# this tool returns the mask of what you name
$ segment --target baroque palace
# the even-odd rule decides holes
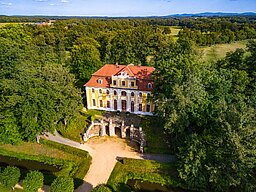
[[[154,108],[154,104],[152,94],[153,85],[154,83],[151,77],[153,72],[155,69],[153,67],[143,66],[135,66],[132,64],[126,65],[110,64],[106,64],[100,69],[92,75],[91,79],[84,85],[86,90],[87,108],[90,109],[96,109],[110,111],[115,111],[130,112],[135,114],[152,115]]]

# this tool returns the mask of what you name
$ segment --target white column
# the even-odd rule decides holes
[[[110,101],[109,99],[110,103],[110,110],[113,111],[114,109],[114,102],[112,98],[113,98],[113,90],[111,89],[109,89]]]
[[[118,93],[117,100],[117,110],[122,111],[121,102],[121,90],[117,90],[117,95]]]

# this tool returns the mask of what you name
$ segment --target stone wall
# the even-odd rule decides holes
[[[127,138],[140,144],[140,152],[144,153],[143,152],[143,150],[146,145],[145,136],[143,131],[141,127],[134,127],[133,124],[129,125],[125,125],[124,121],[123,120],[121,124],[113,123],[111,118],[108,122],[104,122],[102,119],[101,122],[92,122],[92,123],[88,128],[86,132],[83,136],[83,141],[85,141],[85,142],[92,137],[99,136],[117,136],[116,131],[116,129],[120,129],[121,132],[120,137],[123,138]],[[128,134],[129,132],[129,136]]]

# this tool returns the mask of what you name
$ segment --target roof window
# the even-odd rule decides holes
[[[102,82],[102,79],[99,79],[98,78],[97,83],[102,84],[103,80]]]

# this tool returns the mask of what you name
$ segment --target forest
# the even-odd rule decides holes
[[[1,16],[0,21],[9,23],[0,27],[0,143],[18,144],[24,141],[35,141],[36,135],[43,131],[53,131],[60,125],[65,128],[72,121],[76,120],[77,115],[83,106],[83,84],[89,80],[91,74],[107,63],[129,64],[130,63],[153,66],[156,70],[154,76],[155,82],[154,89],[154,96],[157,103],[156,113],[159,117],[159,125],[163,126],[169,135],[172,153],[177,154],[179,176],[186,185],[188,189],[200,191],[256,191],[256,110],[256,40],[256,21],[255,17],[163,18],[75,18],[57,19],[52,26],[40,26],[32,23],[22,24],[14,24],[10,22],[27,22],[46,21],[45,18],[20,18]],[[200,60],[199,47],[221,43],[228,43],[240,40],[248,40],[247,48],[228,53],[225,58],[214,62]],[[177,37],[172,36],[172,26],[179,26],[181,29]]]

